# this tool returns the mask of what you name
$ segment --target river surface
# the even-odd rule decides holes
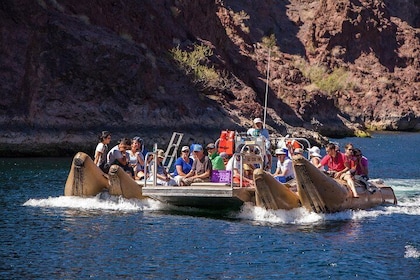
[[[373,208],[369,210],[349,211],[333,214],[319,214],[309,213],[302,208],[289,211],[268,211],[247,204],[238,212],[201,211],[194,209],[168,206],[152,200],[131,200],[115,197],[98,196],[89,198],[63,197],[64,186],[72,158],[0,158],[0,279],[250,279],[420,279],[420,133],[379,133],[369,139],[349,138],[337,140],[342,148],[349,141],[360,147],[369,160],[371,178],[381,178],[395,190],[399,205]]]

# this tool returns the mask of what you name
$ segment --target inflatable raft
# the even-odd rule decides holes
[[[392,188],[383,184],[382,180],[371,180],[364,182],[355,180],[356,190],[359,196],[358,198],[353,197],[352,192],[345,181],[332,178],[317,168],[302,156],[295,156],[292,160],[296,178],[297,191],[301,204],[310,211],[318,213],[330,213],[342,211],[348,209],[368,209],[379,205],[392,204],[397,204],[397,200]]]
[[[277,210],[282,209],[288,210],[299,207],[301,206],[299,197],[296,192],[293,192],[290,185],[283,184],[278,181],[269,173],[261,169],[256,169],[253,174],[255,186],[255,202],[256,206],[263,207],[267,209]]]
[[[392,188],[383,184],[383,180],[377,180],[361,181],[355,180],[356,189],[359,196],[358,198],[353,197],[352,191],[345,181],[333,178],[321,171],[310,163],[307,159],[299,155],[292,158],[296,178],[291,182],[284,184],[279,182],[270,174],[260,169],[254,170],[255,194],[255,205],[263,208],[276,210],[281,209],[288,210],[302,206],[311,211],[318,213],[330,213],[342,211],[348,209],[368,209],[379,205],[394,204],[398,203]]]
[[[135,181],[117,165],[112,165],[108,174],[103,173],[94,163],[88,155],[82,152],[78,152],[74,157],[65,186],[64,193],[65,196],[94,196],[104,191],[108,191],[110,195],[122,196],[126,198],[136,198],[140,199],[143,198],[141,185],[140,185]]]

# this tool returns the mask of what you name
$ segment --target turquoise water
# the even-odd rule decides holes
[[[64,185],[71,162],[71,158],[50,158],[0,159],[0,242],[0,279],[114,279],[118,278],[135,279],[266,279],[270,278],[295,279],[415,279],[420,277],[420,151],[416,148],[420,142],[420,134],[400,133],[375,134],[372,139],[339,139],[340,145],[350,142],[361,148],[370,161],[371,178],[382,178],[394,188],[399,202],[397,206],[380,207],[362,211],[348,211],[340,213],[323,215],[310,213],[303,209],[269,211],[246,204],[239,212],[214,212],[168,206],[152,200],[128,200],[116,197],[101,197],[83,198],[63,196]]]

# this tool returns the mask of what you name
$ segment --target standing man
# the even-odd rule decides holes
[[[269,133],[267,129],[263,127],[263,123],[261,119],[262,118],[256,118],[253,120],[254,126],[254,128],[248,130],[248,134],[250,134],[254,136],[258,136],[260,135],[264,137],[265,143],[266,154],[265,157],[265,164],[264,169],[267,170],[271,170],[272,157],[270,151],[271,144],[270,141],[270,137]]]

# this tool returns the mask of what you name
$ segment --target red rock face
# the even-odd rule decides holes
[[[213,142],[221,129],[244,129],[250,125],[252,117],[263,117],[269,49],[262,43],[264,37],[275,35],[277,47],[270,51],[270,75],[268,96],[267,125],[272,133],[303,133],[315,138],[309,131],[313,130],[327,136],[347,136],[359,129],[400,130],[419,130],[420,38],[418,28],[420,24],[418,1],[317,0],[203,1],[146,0],[142,1],[54,1],[4,0],[0,5],[0,78],[1,82],[0,117],[2,153],[15,149],[27,153],[52,147],[60,154],[95,145],[95,134],[104,129],[113,130],[115,137],[138,135],[149,138],[151,142],[166,143],[173,130],[186,132],[189,141]],[[194,43],[206,44],[214,53],[200,63],[218,71],[223,78],[211,83],[199,82],[180,68],[170,55],[170,50],[178,46],[183,50],[192,50]],[[334,76],[338,68],[344,74],[346,86],[337,89],[324,86],[338,81]],[[318,81],[314,74],[318,71],[324,75]],[[27,140],[36,144],[27,149]]]

